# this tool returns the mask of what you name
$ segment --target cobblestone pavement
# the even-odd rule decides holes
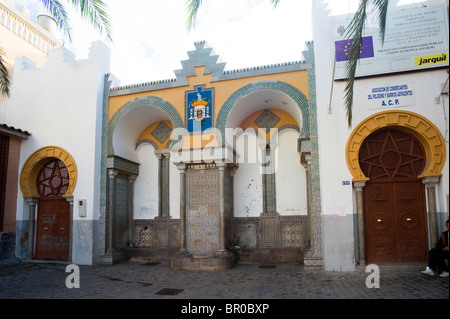
[[[168,264],[125,262],[114,265],[79,266],[79,278],[80,288],[66,288],[67,276],[74,276],[75,272],[67,271],[65,264],[39,263],[23,263],[0,267],[0,299],[48,299],[88,299],[92,298],[123,299],[277,299],[449,299],[449,278],[441,278],[437,276],[428,276],[416,271],[397,272],[380,270],[379,288],[366,288],[366,279],[372,273],[363,271],[349,272],[328,272],[321,270],[306,269],[298,265],[278,265],[273,268],[262,268],[257,265],[239,264],[228,270],[210,272],[202,271],[172,270]],[[165,292],[173,294],[161,294]]]

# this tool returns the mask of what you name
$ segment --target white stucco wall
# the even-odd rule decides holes
[[[134,212],[134,219],[152,219],[158,216],[158,200],[159,196],[158,183],[158,159],[155,154],[155,150],[152,144],[144,143],[139,146],[137,150],[140,165],[139,170],[139,174],[136,179],[134,186],[134,202],[133,206]]]
[[[448,180],[449,176],[448,165],[448,127],[449,105],[448,96],[439,96],[442,85],[449,78],[446,69],[431,69],[418,72],[406,72],[359,79],[355,82],[354,91],[353,123],[352,127],[348,128],[346,113],[343,105],[345,81],[332,81],[334,53],[334,43],[332,42],[330,21],[337,18],[327,16],[327,12],[321,0],[313,0],[313,33],[315,49],[318,122],[321,175],[321,189],[324,237],[324,261],[326,270],[353,270],[357,251],[355,247],[355,229],[356,208],[353,188],[351,184],[352,177],[346,164],[345,155],[346,143],[353,129],[363,120],[375,113],[388,110],[388,108],[371,109],[367,100],[367,89],[373,87],[380,87],[389,84],[407,84],[411,83],[414,89],[414,104],[409,106],[390,108],[418,113],[425,117],[436,125],[446,140],[447,154],[447,159],[440,182],[437,188],[437,212],[448,212],[448,195],[449,191]],[[436,97],[440,97],[439,105],[435,101]],[[389,10],[399,10],[394,7]]]
[[[292,129],[287,129],[280,132],[278,136],[278,163],[276,173],[276,196],[277,212],[281,215],[307,215],[306,176],[305,170],[300,161],[300,155],[297,149],[298,139],[299,135],[297,131]]]
[[[239,167],[236,172],[234,178],[234,217],[258,217],[263,211],[262,182],[262,178],[260,170],[260,150],[258,144],[258,137],[253,133],[243,133],[236,139],[236,152],[238,155]]]
[[[72,262],[82,264],[93,264],[97,244],[94,240],[96,228],[94,224],[99,220],[100,198],[101,123],[103,99],[104,75],[109,72],[110,58],[110,51],[102,42],[93,42],[88,58],[84,60],[77,60],[71,52],[64,48],[51,50],[44,68],[35,68],[32,61],[23,57],[16,58],[13,84],[10,97],[3,102],[0,108],[0,122],[28,131],[32,134],[29,139],[22,142],[20,157],[20,171],[30,155],[42,147],[57,146],[69,152],[76,162],[78,174],[77,183],[74,191],[73,220]],[[29,219],[27,205],[19,188],[17,203],[17,222]],[[81,198],[86,200],[86,217],[79,217],[78,202]]]

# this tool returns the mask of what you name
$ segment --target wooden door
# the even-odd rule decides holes
[[[422,262],[427,260],[428,248],[428,241],[425,202],[425,189],[418,177],[425,167],[425,152],[420,142],[412,135],[405,131],[395,128],[390,128],[377,131],[368,136],[362,145],[359,154],[360,167],[369,180],[363,189],[364,197],[364,213],[366,261],[371,262]]]
[[[424,187],[420,180],[416,181],[408,182],[367,183],[364,190],[365,230],[366,256],[367,262],[373,263],[382,262],[423,262],[427,260],[428,243],[427,234],[427,227],[424,203]]]
[[[37,178],[36,185],[40,198],[38,204],[36,228],[36,258],[50,260],[69,260],[70,250],[70,203],[62,196],[66,193],[69,181],[68,171],[63,162],[57,159],[50,159],[40,171]]]
[[[69,260],[70,236],[70,204],[64,199],[41,199],[38,205],[36,242],[36,258],[46,260]]]

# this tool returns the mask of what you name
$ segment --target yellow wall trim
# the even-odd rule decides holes
[[[422,144],[426,152],[426,163],[424,171],[419,177],[442,176],[441,172],[445,163],[446,157],[446,148],[444,139],[438,128],[430,121],[426,118],[418,114],[408,111],[390,110],[374,114],[361,122],[352,132],[347,142],[346,149],[346,157],[347,165],[353,177],[353,181],[364,181],[369,180],[362,171],[359,165],[359,150],[364,140],[372,133],[379,129],[386,127],[396,127],[407,131],[415,136]]]
[[[40,170],[45,164],[47,159],[56,158],[62,161],[68,169],[69,177],[69,183],[67,191],[64,197],[72,197],[77,181],[77,167],[73,158],[69,152],[58,146],[48,146],[40,149],[33,153],[27,160],[23,166],[20,176],[20,187],[24,198],[38,198],[39,196],[36,186],[36,182],[37,176]]]

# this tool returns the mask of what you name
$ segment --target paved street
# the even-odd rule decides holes
[[[103,298],[112,299],[265,299],[449,299],[449,279],[424,275],[416,271],[380,271],[379,288],[366,288],[366,279],[370,274],[363,271],[353,272],[329,272],[306,269],[298,265],[280,265],[262,268],[257,265],[237,264],[232,269],[214,272],[174,270],[165,264],[126,262],[111,266],[102,265],[94,266],[79,266],[79,280],[80,288],[66,288],[66,280],[68,276],[74,277],[76,273],[66,269],[67,264],[23,263],[0,267],[0,299],[38,298],[73,299]],[[69,284],[76,283],[74,278]]]

